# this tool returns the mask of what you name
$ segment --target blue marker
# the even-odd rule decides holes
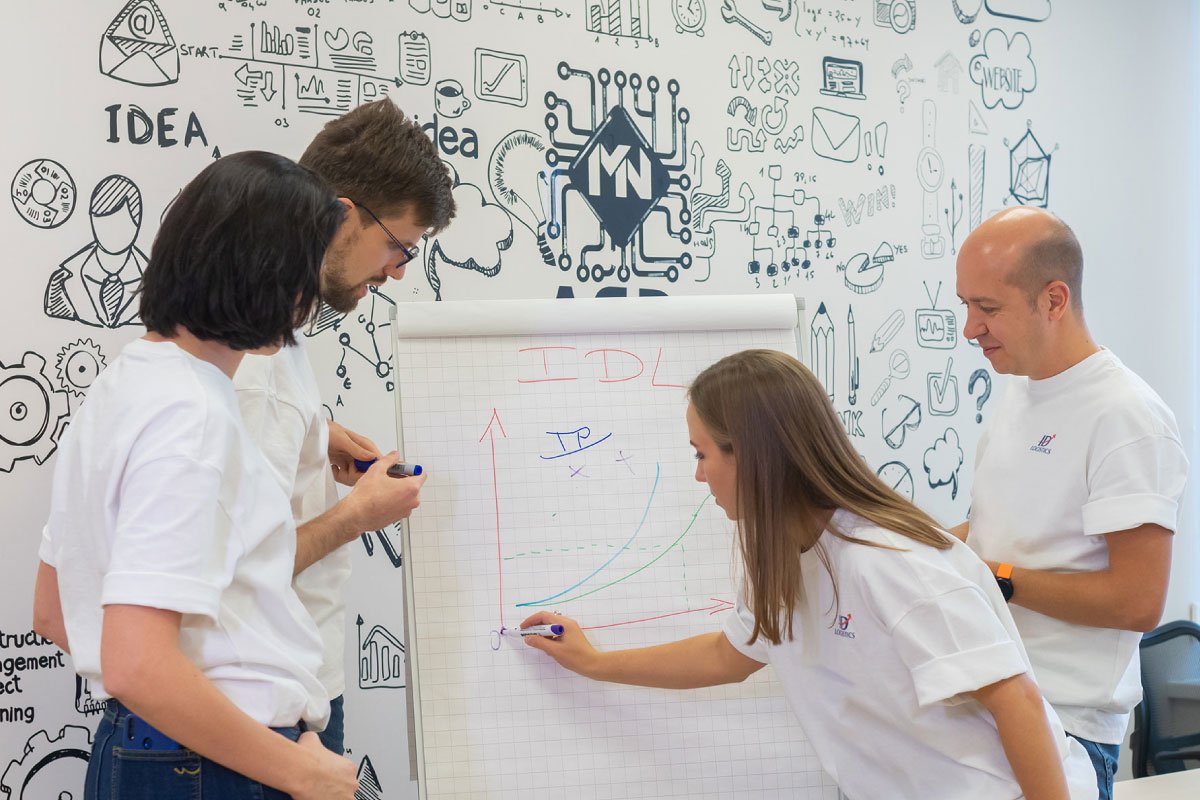
[[[412,477],[422,475],[423,469],[421,465],[415,464],[397,463],[388,468],[387,472],[392,477]],[[378,459],[364,460],[355,459],[354,462],[356,468],[361,472],[367,471]]]
[[[536,625],[523,628],[504,628],[501,632],[506,635],[523,637],[534,635],[548,637],[555,637],[562,636],[565,631],[565,626],[561,624],[549,624],[545,625]]]

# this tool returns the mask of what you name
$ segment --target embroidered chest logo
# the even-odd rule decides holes
[[[1030,451],[1046,454],[1050,454],[1051,450],[1049,447],[1050,443],[1056,438],[1057,434],[1043,435],[1036,444],[1030,447]]]
[[[837,624],[834,630],[835,635],[851,639],[855,639],[855,632],[850,629],[852,618],[852,614],[849,613],[845,615],[839,615],[837,619]]]

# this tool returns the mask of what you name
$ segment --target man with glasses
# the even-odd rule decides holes
[[[290,500],[297,524],[319,520],[321,525],[308,525],[298,540],[294,589],[317,623],[324,643],[324,663],[318,676],[333,700],[330,723],[320,736],[328,748],[340,754],[344,749],[343,691],[346,608],[342,592],[351,570],[350,545],[365,529],[363,521],[390,520],[370,527],[379,528],[408,516],[417,505],[423,477],[396,479],[386,476],[386,468],[400,459],[394,452],[384,456],[370,440],[326,418],[315,377],[297,336],[297,345],[284,347],[276,355],[247,355],[234,379],[245,425],[262,449]],[[446,228],[455,213],[450,174],[430,139],[388,98],[361,106],[326,125],[313,140],[299,161],[330,183],[348,212],[326,254],[321,273],[321,300],[337,313],[350,313],[372,287],[403,277],[422,237]],[[356,469],[355,460],[378,460],[366,473]],[[334,481],[354,488],[339,502]]]

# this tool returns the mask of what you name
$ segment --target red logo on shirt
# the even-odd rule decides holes
[[[855,639],[855,633],[849,629],[852,618],[852,614],[848,613],[849,614],[837,616],[837,626],[834,631],[835,634],[846,638]]]
[[[1036,444],[1030,448],[1031,451],[1046,454],[1052,453],[1048,445],[1056,438],[1057,434],[1050,434],[1041,437],[1037,444]]]

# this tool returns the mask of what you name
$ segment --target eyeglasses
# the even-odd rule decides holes
[[[385,233],[391,241],[403,254],[403,258],[396,264],[396,268],[402,267],[416,258],[419,252],[419,247],[407,247],[384,225],[377,215],[364,205],[352,199],[351,200],[356,206],[366,212]]]

